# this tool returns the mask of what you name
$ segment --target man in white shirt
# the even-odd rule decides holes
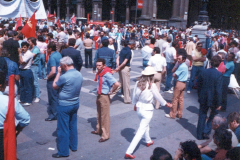
[[[18,50],[19,54],[19,59],[20,67],[19,65],[20,77],[20,86],[19,84],[20,92],[20,101],[24,103],[23,105],[30,105],[32,102],[34,94],[34,79],[32,70],[30,68],[32,64],[33,57],[33,53],[29,50],[28,51],[29,45],[27,42],[22,42],[21,47],[22,45],[22,48]]]
[[[65,43],[66,34],[64,33],[64,29],[65,28],[61,27],[60,28],[61,31],[57,34],[56,38],[58,39],[57,47],[57,51],[59,52],[61,48]]]
[[[163,36],[161,35],[159,35],[158,38],[155,43],[155,47],[159,47],[159,48],[161,52],[162,54],[163,52],[163,44],[167,41],[163,40]],[[168,44],[168,43],[167,42],[167,44]]]
[[[90,37],[90,39],[94,40],[93,39],[94,35],[94,31],[93,26],[91,26],[91,30],[89,31]]]
[[[154,83],[155,83],[158,89],[158,91],[160,91],[160,87],[161,83],[162,75],[164,75],[166,71],[166,67],[167,65],[166,60],[165,58],[161,56],[159,47],[154,47],[153,54],[153,56],[149,59],[148,66],[152,66],[155,70],[157,73],[155,74],[153,80],[154,78]],[[155,108],[158,109],[160,108],[160,104],[156,99],[155,101]]]
[[[77,38],[76,43],[74,47],[76,50],[80,51],[84,48],[82,39],[81,38],[81,34],[82,33],[78,32],[75,34],[76,40]]]
[[[166,59],[167,65],[167,75],[166,80],[165,91],[170,92],[168,93],[172,93],[171,89],[170,91],[172,84],[171,85],[172,78],[172,74],[173,76],[172,70],[175,64],[176,60],[176,51],[175,47],[179,46],[178,45],[178,43],[179,42],[175,41],[172,43],[172,47],[170,47],[170,42],[171,44],[172,39],[173,38],[169,37],[168,36],[167,41],[169,45],[163,53]]]

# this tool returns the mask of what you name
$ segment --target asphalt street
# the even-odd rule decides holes
[[[124,104],[122,99],[117,95],[112,99],[110,107],[111,123],[111,135],[109,140],[103,143],[99,143],[100,136],[94,135],[89,132],[93,131],[96,127],[96,117],[97,113],[96,108],[96,95],[90,91],[96,88],[97,83],[93,81],[95,76],[92,72],[92,69],[83,67],[81,71],[84,80],[80,96],[80,106],[78,112],[78,148],[77,152],[70,152],[70,156],[64,159],[73,160],[123,160],[125,153],[139,126],[140,122],[132,104]],[[198,143],[203,141],[196,141],[196,128],[198,117],[198,112],[199,104],[197,101],[197,93],[195,89],[190,94],[184,93],[184,107],[182,119],[173,119],[165,118],[165,114],[170,112],[168,107],[162,107],[158,110],[154,110],[154,114],[150,124],[150,135],[155,144],[147,148],[144,139],[141,140],[134,153],[136,160],[148,160],[152,153],[155,147],[162,147],[169,151],[173,156],[179,145],[179,143],[188,140],[194,140]],[[57,121],[46,122],[44,119],[48,117],[48,101],[46,85],[46,80],[39,80],[41,95],[41,99],[39,103],[34,103],[30,106],[24,107],[29,113],[31,117],[31,123],[20,134],[17,139],[17,155],[19,160],[52,160],[52,154],[57,153],[57,135],[56,131],[57,125]],[[142,67],[141,51],[136,49],[131,67],[131,86],[132,92],[137,77],[141,75]],[[239,111],[239,101],[234,94],[228,94],[228,107],[227,112],[221,112],[219,113],[226,116],[233,111]],[[173,94],[163,92],[164,84],[161,84],[161,94],[167,101],[171,102]],[[118,80],[118,72],[113,76]],[[84,52],[82,51],[82,55],[84,59]]]

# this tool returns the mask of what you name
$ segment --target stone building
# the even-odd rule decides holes
[[[50,11],[50,13],[56,12],[57,17],[64,18],[68,21],[74,12],[77,17],[87,17],[87,14],[89,14],[90,20],[99,21],[110,20],[123,23],[128,23],[135,22],[135,15],[138,23],[149,25],[150,24],[161,24],[185,28],[188,22],[189,14],[188,12],[191,12],[194,8],[194,13],[198,13],[199,9],[200,8],[196,8],[196,4],[190,5],[197,2],[202,0],[197,0],[193,2],[186,0],[143,0],[143,8],[136,11],[136,0],[44,0],[45,8]],[[194,18],[189,18],[193,21]],[[196,17],[197,15],[192,14]]]

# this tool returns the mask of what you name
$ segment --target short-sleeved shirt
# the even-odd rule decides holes
[[[116,81],[117,83],[117,81],[113,76],[111,73],[107,73],[104,75],[103,76],[102,90],[101,93],[104,94],[108,94],[112,86]],[[98,85],[97,89],[98,91],[99,83],[99,76],[98,78]]]
[[[225,64],[226,70],[226,72],[222,75],[225,77],[230,77],[234,70],[234,65],[233,61],[230,61]]]
[[[148,65],[152,66],[155,70],[155,71],[159,71],[161,72],[164,66],[165,67],[167,66],[166,59],[159,54],[156,54],[150,58],[148,64]]]
[[[83,40],[82,42],[81,38],[79,38],[76,40],[76,44],[74,45],[78,46],[76,49],[76,50],[81,51],[81,48],[82,50],[84,46],[83,45]]]
[[[48,75],[51,71],[51,67],[54,67],[55,65],[56,69],[56,73],[55,75],[57,74],[58,68],[60,65],[60,60],[62,57],[62,55],[58,52],[56,51],[52,53],[51,54],[47,64],[47,73]],[[54,80],[55,76],[51,78],[50,80]]]
[[[120,55],[120,61],[119,59],[120,63],[120,66],[122,64],[125,59],[129,59],[128,60],[126,64],[126,66],[129,66],[130,68],[131,53],[132,55],[131,50],[128,46],[126,47],[124,47],[120,52],[119,57]]]
[[[21,69],[30,69],[31,65],[32,65],[33,55],[31,51],[27,50],[27,52],[23,54],[22,52],[21,54],[23,61],[24,62],[26,63],[24,64],[22,64],[18,67]]]
[[[240,63],[240,52],[239,50],[236,54],[235,59],[236,59],[236,63]]]
[[[178,68],[175,72],[175,73],[177,76],[177,80],[181,82],[186,82],[188,78],[188,65],[187,67],[186,63],[181,63],[183,64],[180,64]]]
[[[71,69],[69,70],[60,76],[59,80],[56,83],[57,86],[61,88],[60,89],[58,103],[61,106],[65,106],[74,105],[78,103],[79,103],[79,97],[83,80],[82,74],[78,71],[75,69]]]
[[[173,47],[167,47],[167,48],[164,53],[166,58],[166,62],[169,63],[174,63],[174,57],[176,57],[176,49]]]
[[[31,50],[32,53],[37,55],[34,57],[34,63],[32,64],[38,65],[40,62],[40,51],[38,47],[36,46],[34,46]]]
[[[8,69],[8,74],[6,80],[8,81],[10,75],[14,74],[15,75],[19,75],[19,71],[18,66],[16,62],[10,60],[9,58],[5,57],[4,58],[7,63]]]
[[[235,130],[235,132],[234,132],[239,142],[240,142],[240,125],[238,125],[238,126]]]

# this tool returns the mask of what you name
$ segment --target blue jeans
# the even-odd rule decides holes
[[[19,69],[20,71],[20,82],[19,86],[20,96],[20,101],[26,103],[32,103],[34,91],[34,77],[32,72],[31,69],[25,70]]]
[[[143,70],[145,70],[145,69],[148,65],[149,60],[143,60]]]
[[[227,100],[228,86],[230,82],[230,77],[227,77],[223,76],[222,91],[222,108],[220,109],[226,110],[227,106]]]
[[[45,61],[45,54],[42,54],[41,52],[40,56],[39,71],[39,78],[42,79],[46,78],[46,74]]]
[[[57,112],[58,98],[58,90],[53,89],[53,79],[54,81],[53,77],[51,81],[48,80],[47,83],[47,89],[48,97],[49,109],[48,107],[49,116],[48,118],[52,119],[56,117],[57,116]]]
[[[211,160],[213,159],[204,154],[201,154],[201,156],[202,160]]]
[[[37,66],[33,65],[32,64],[31,69],[33,73],[34,79],[34,88],[35,86],[34,94],[34,98],[39,98],[40,96],[40,90],[38,80],[38,74],[39,70],[38,69],[38,64]]]
[[[191,91],[191,90],[193,86],[194,81],[196,76],[198,76],[204,68],[203,66],[195,66],[193,65],[192,67],[190,79],[188,86],[187,91]]]
[[[172,70],[174,66],[174,63],[169,63],[168,61],[167,66],[167,73],[166,80],[165,91],[167,91],[171,89],[171,84],[173,76]]]
[[[77,112],[79,107],[79,103],[77,103],[77,104],[69,106],[62,106],[58,105],[57,108],[58,115],[57,124],[58,145],[58,154],[62,156],[68,156],[69,154],[69,148],[74,151],[75,150],[77,150],[78,142],[77,122]]]
[[[212,121],[215,115],[218,113],[216,109],[211,109],[211,112],[209,117],[207,121],[206,123],[206,121],[208,109],[211,107],[207,106],[204,106],[200,105],[199,114],[199,116],[197,128],[197,137],[198,139],[202,139],[203,138],[202,135],[205,134],[210,134],[212,127]]]

